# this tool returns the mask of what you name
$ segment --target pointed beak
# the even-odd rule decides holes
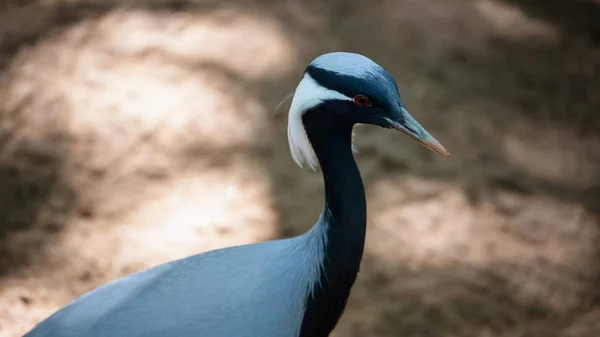
[[[402,132],[431,150],[447,158],[450,157],[450,153],[432,136],[411,116],[405,108],[401,107],[398,118],[390,119],[386,118],[392,128]]]

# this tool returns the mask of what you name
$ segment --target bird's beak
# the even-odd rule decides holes
[[[445,157],[450,157],[450,153],[411,116],[405,108],[401,107],[398,113],[400,116],[393,119],[385,118],[390,123],[391,127],[402,132],[431,150]]]

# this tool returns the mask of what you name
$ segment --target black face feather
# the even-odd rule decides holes
[[[397,84],[392,76],[382,68],[375,68],[359,77],[341,74],[313,66],[309,65],[306,71],[317,83],[326,88],[337,91],[349,97],[353,97],[360,94],[368,97],[372,102],[374,106],[386,111],[393,111],[394,107],[393,105],[402,104],[399,96]]]
[[[391,119],[399,123],[403,123],[403,116],[399,112],[403,105],[399,94],[397,85],[393,77],[386,71],[382,68],[374,68],[369,71],[364,72],[360,77],[342,74],[310,65],[306,70],[307,74],[320,85],[327,89],[334,90],[350,98],[360,95],[366,96],[370,100],[371,105],[367,107],[352,106],[353,102],[332,100],[322,103],[330,105],[330,111],[336,111],[346,113],[345,117],[338,113],[340,118],[347,117],[354,123],[371,124],[388,128],[392,126],[387,122]]]

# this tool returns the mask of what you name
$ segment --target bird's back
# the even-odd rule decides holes
[[[261,336],[296,337],[301,325],[307,293],[315,271],[306,254],[306,235],[291,239],[279,240],[218,250],[157,266],[118,280],[96,289],[75,300],[35,327],[26,337],[107,337],[156,337],[160,336],[199,337],[240,337]]]

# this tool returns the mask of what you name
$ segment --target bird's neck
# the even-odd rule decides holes
[[[323,175],[325,192],[325,200],[320,225],[327,226],[327,241],[330,249],[335,248],[337,252],[344,252],[344,261],[335,261],[341,263],[350,258],[355,258],[350,262],[359,263],[362,256],[362,249],[364,242],[366,219],[366,201],[364,188],[358,167],[353,157],[351,146],[351,140],[352,126],[343,129],[331,130],[327,137],[323,137],[318,141],[313,142],[316,154],[319,160]]]
[[[333,119],[329,122],[322,112],[316,110],[305,114],[303,119],[307,134],[319,161],[323,174],[325,189],[325,202],[322,215],[316,226],[323,226],[325,230],[315,232],[324,234],[325,254],[320,277],[320,283],[309,298],[300,336],[328,336],[330,331],[334,328],[345,307],[352,286],[356,278],[363,252],[366,226],[366,201],[363,183],[352,153],[352,123],[345,124]]]

